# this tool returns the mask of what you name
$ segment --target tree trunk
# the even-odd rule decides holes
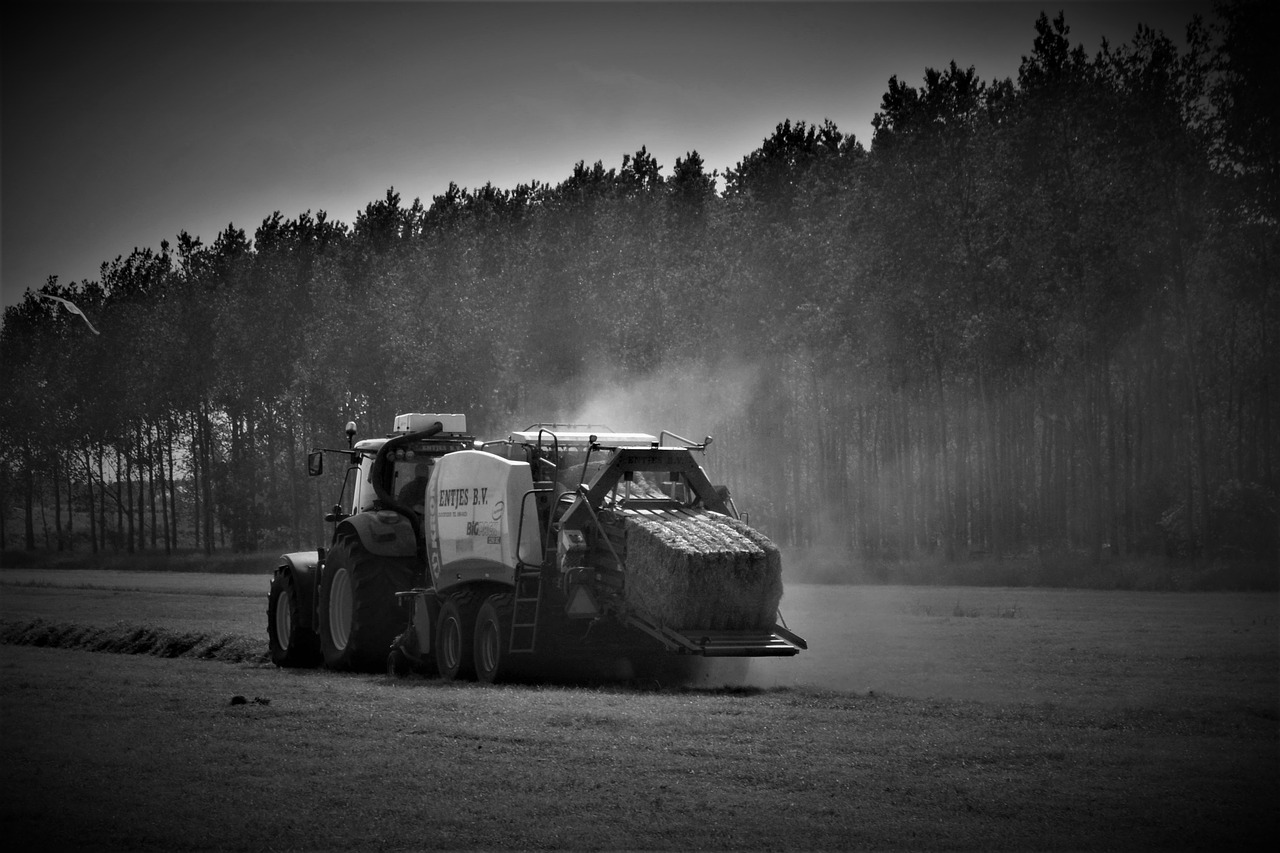
[[[34,522],[35,484],[35,473],[33,469],[33,455],[29,444],[24,444],[23,452],[24,490],[24,537],[26,550],[32,551],[36,549]]]
[[[157,490],[156,476],[157,444],[157,427],[150,425],[147,429],[147,466],[149,483],[150,487],[148,491],[148,507],[150,518],[150,547],[153,551],[157,548],[160,526],[157,522],[157,510],[156,506]]]
[[[102,444],[98,443],[96,449],[96,455],[99,490],[99,504],[98,508],[99,518],[98,528],[102,550],[106,550],[108,533],[107,514],[107,507],[106,503],[108,491],[105,479],[104,459],[105,449]]]
[[[127,455],[123,455],[118,445],[116,451],[117,494],[116,498],[117,520],[117,532],[124,541],[126,553],[134,554],[134,519],[132,511],[132,474]]]
[[[51,456],[52,470],[50,479],[53,487],[56,549],[59,553],[65,550],[66,541],[64,537],[62,512],[61,475],[61,455],[56,453]]]
[[[206,403],[201,403],[199,427],[201,434],[201,458],[203,472],[201,485],[203,508],[204,546],[206,555],[214,553],[214,514],[211,476],[213,464],[212,427]]]

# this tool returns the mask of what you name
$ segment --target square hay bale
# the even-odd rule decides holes
[[[628,600],[661,623],[678,630],[758,630],[772,627],[782,594],[781,561],[777,547],[766,537],[736,520],[709,511],[639,511],[625,515]]]

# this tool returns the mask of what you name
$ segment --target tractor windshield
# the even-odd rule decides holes
[[[416,458],[397,458],[393,465],[392,486],[391,492],[395,497],[396,502],[410,508],[419,516],[423,516],[427,485],[434,463],[431,457],[418,457]]]

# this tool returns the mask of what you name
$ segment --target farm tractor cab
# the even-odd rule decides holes
[[[408,414],[397,416],[391,436],[354,441],[355,424],[348,424],[348,450],[317,450],[308,455],[309,474],[322,474],[325,454],[346,454],[349,464],[340,501],[326,517],[334,526],[329,548],[283,555],[271,582],[267,616],[271,658],[279,666],[429,674],[491,682],[546,669],[624,659],[635,664],[674,656],[792,656],[808,646],[778,618],[782,568],[777,546],[742,522],[726,488],[713,485],[693,454],[705,452],[711,438],[697,444],[670,433],[618,433],[593,425],[536,424],[495,441],[481,442],[467,432],[464,414]]]

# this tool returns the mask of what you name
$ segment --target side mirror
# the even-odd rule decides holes
[[[307,470],[309,476],[320,476],[323,472],[323,451],[314,451],[307,454]]]
[[[325,515],[323,519],[327,522],[336,522],[341,521],[348,517],[343,511],[341,505],[335,504],[330,512]]]

